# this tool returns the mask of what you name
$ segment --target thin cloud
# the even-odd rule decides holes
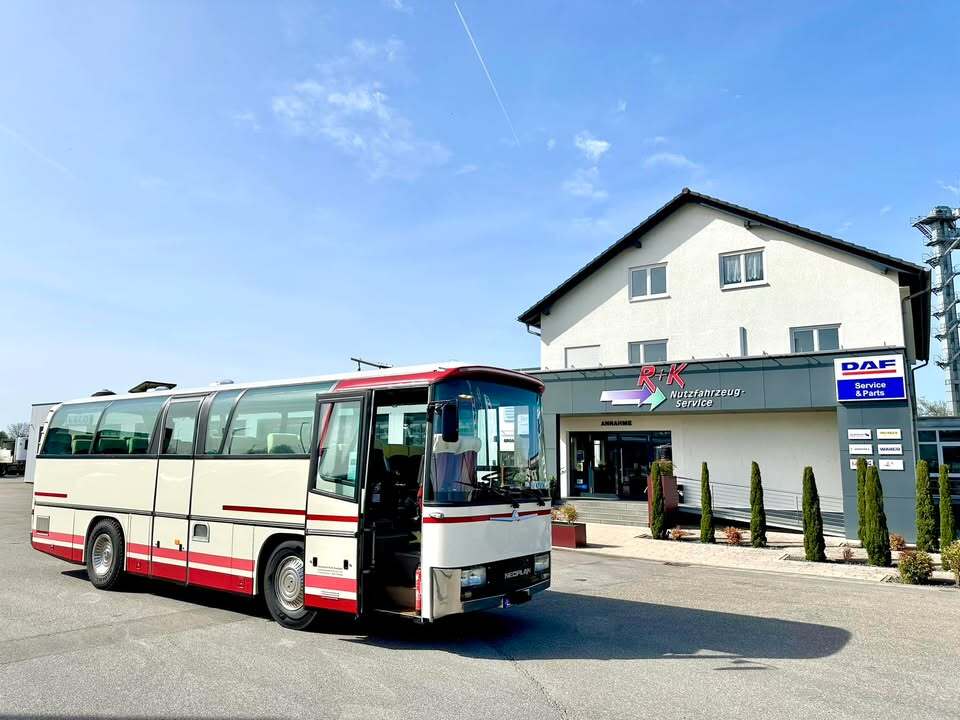
[[[943,181],[938,181],[939,186],[944,190],[960,197],[960,180],[957,185],[950,184]]]
[[[646,158],[643,164],[645,168],[667,167],[679,169],[698,170],[702,169],[701,165],[691,160],[684,155],[679,153],[665,152],[658,152]]]
[[[563,189],[566,193],[575,197],[582,197],[594,200],[601,200],[607,198],[607,192],[598,186],[599,176],[599,172],[597,166],[577,170],[573,176],[562,184]]]
[[[390,9],[396,11],[406,13],[411,13],[413,9],[402,0],[383,0],[383,4]]]
[[[22,135],[14,129],[0,123],[0,133],[2,133],[11,139],[18,145],[43,163],[69,178],[75,179],[74,173],[68,168],[59,162],[43,152],[30,142]]]
[[[843,233],[850,229],[854,224],[852,221],[848,220],[841,223],[837,230],[838,233]]]
[[[627,101],[624,99],[619,99],[616,106],[616,113],[625,113],[627,109]]]
[[[236,126],[242,128],[250,130],[253,132],[258,132],[262,129],[256,114],[248,110],[235,113],[231,116],[231,118]]]
[[[275,117],[295,136],[328,143],[344,154],[354,158],[373,181],[388,177],[412,181],[428,168],[446,163],[451,154],[443,144],[418,138],[412,122],[395,108],[383,82],[377,76],[402,56],[403,44],[395,39],[379,44],[360,39],[352,41],[348,54],[319,65],[317,76],[292,84],[287,92],[272,98],[271,108]]]
[[[498,104],[506,120],[516,144],[516,146],[520,147],[520,142],[509,114],[502,100],[490,73],[464,16],[456,2],[454,2],[454,6],[478,59]]]
[[[879,213],[881,215],[885,215],[889,213],[893,208],[892,205],[888,204],[880,208]]]
[[[465,164],[456,170],[454,174],[458,176],[463,175],[471,174],[477,172],[479,168],[476,164]]]
[[[552,151],[555,148],[556,144],[556,139],[551,137],[547,140],[546,145],[548,151]]]
[[[656,145],[660,145],[668,143],[668,139],[666,136],[658,135],[649,138],[645,138],[644,142],[647,144]]]
[[[588,131],[582,131],[575,136],[574,141],[575,147],[589,160],[594,163],[598,162],[603,155],[610,150],[611,144],[607,141],[595,138]]]

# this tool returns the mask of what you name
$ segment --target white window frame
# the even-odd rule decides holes
[[[668,351],[668,339],[649,339],[651,340],[636,341],[628,342],[627,355],[628,364],[634,365],[638,364],[643,365],[666,362],[669,356]],[[664,360],[653,361],[653,363],[647,360],[647,344],[664,344],[665,354]],[[642,357],[640,363],[633,363],[630,359],[630,347],[634,345],[640,345],[642,349],[641,353]]]
[[[794,343],[795,333],[799,331],[812,331],[814,340],[814,348],[812,352],[820,352],[820,330],[837,329],[838,345],[837,351],[843,349],[842,335],[840,331],[841,327],[841,323],[825,324],[791,327],[789,333],[789,345],[791,354],[799,354],[799,352],[794,350]]]
[[[585,366],[588,367],[600,367],[600,354],[601,346],[599,344],[595,345],[573,346],[564,348],[564,369],[582,369],[581,367],[575,366],[570,366],[568,358],[568,352],[571,350],[579,350],[591,348],[596,348],[597,352],[598,364],[594,366]]]
[[[629,302],[638,302],[665,298],[669,297],[669,283],[667,280],[667,262],[636,266],[628,268],[627,285]],[[665,274],[666,292],[653,294],[650,291],[651,284],[650,275],[650,270],[656,268],[664,268]],[[633,295],[633,273],[638,270],[646,270],[646,283],[647,295]]]
[[[750,287],[755,287],[768,285],[767,274],[767,266],[765,248],[760,247],[720,253],[718,261],[719,280],[721,290],[729,290]],[[746,281],[746,254],[761,253],[761,261],[763,273],[763,277],[759,280],[751,281]],[[740,273],[741,281],[732,283],[724,283],[723,264],[724,259],[730,257],[739,256]]]

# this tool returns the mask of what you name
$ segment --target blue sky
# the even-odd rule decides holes
[[[936,204],[960,205],[960,148],[956,3],[576,2],[459,2],[507,113],[500,107],[452,2],[413,0],[315,3],[153,2],[101,5],[7,0],[0,8],[0,250],[7,330],[0,355],[0,425],[27,417],[29,403],[80,396],[105,386],[120,391],[147,377],[200,386],[219,378],[262,379],[350,369],[350,354],[401,364],[459,357],[512,366],[536,365],[539,346],[514,317],[685,185],[906,259],[919,260],[923,244],[910,221]],[[921,394],[942,398],[942,375],[932,368],[920,372]]]

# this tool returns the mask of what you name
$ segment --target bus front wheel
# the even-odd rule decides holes
[[[95,524],[88,537],[86,552],[86,564],[89,581],[98,589],[108,590],[116,587],[122,574],[124,554],[124,548],[122,534],[119,523],[113,519],[103,519]]]
[[[312,624],[317,615],[317,611],[308,609],[304,604],[304,545],[296,541],[284,541],[274,550],[267,561],[264,573],[264,596],[267,607],[274,620],[284,627],[299,630],[305,629]]]

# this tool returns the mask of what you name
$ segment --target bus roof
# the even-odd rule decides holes
[[[424,386],[452,377],[486,376],[528,386],[539,392],[543,391],[543,383],[538,379],[524,373],[492,366],[478,365],[453,361],[449,362],[398,367],[286,379],[239,383],[217,384],[194,388],[179,388],[136,393],[126,393],[94,397],[90,396],[66,401],[61,404],[71,404],[141,398],[207,394],[220,391],[268,387],[275,387],[330,382],[335,383],[329,392],[335,392],[353,389]]]

